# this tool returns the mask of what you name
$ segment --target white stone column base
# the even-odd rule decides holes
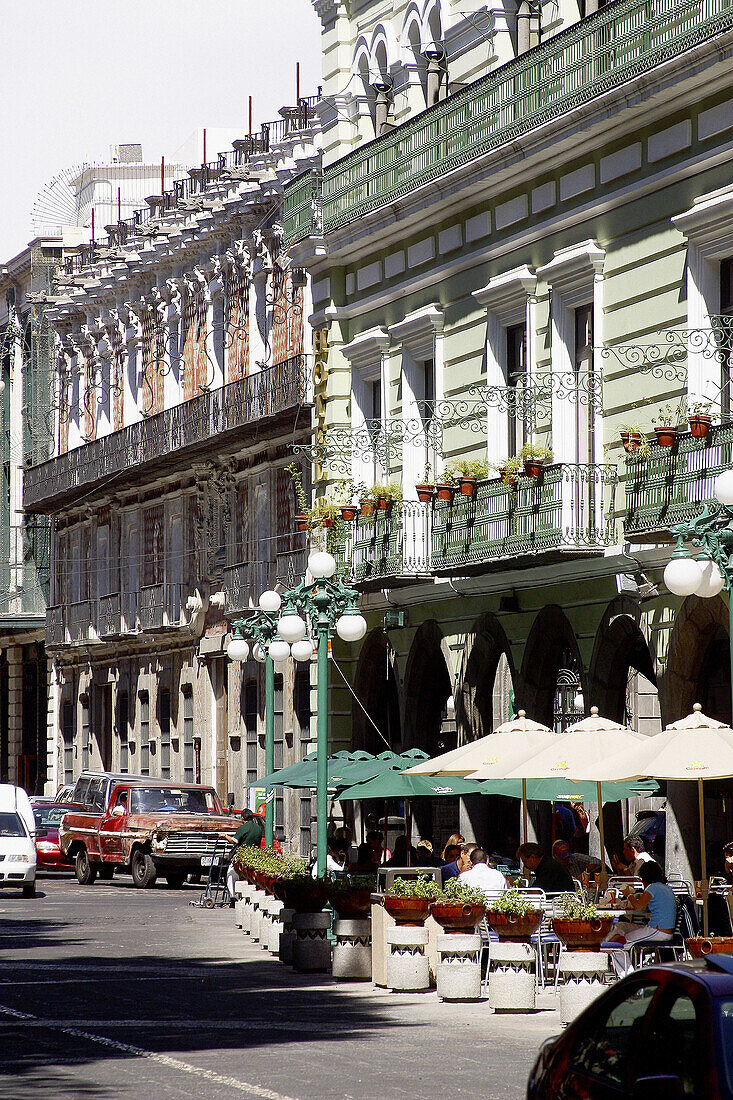
[[[566,1026],[571,1022],[606,989],[604,978],[609,964],[606,952],[578,951],[566,951],[561,953],[558,965],[559,975],[559,1009],[562,1026]]]
[[[331,965],[331,944],[328,938],[328,933],[331,923],[331,912],[321,912],[319,913],[294,914],[292,923],[295,936],[293,944],[293,967],[298,972],[330,970]]]
[[[393,991],[418,991],[427,990],[430,984],[429,963],[427,952],[429,933],[425,927],[401,925],[396,925],[386,930],[386,940],[388,951],[386,962],[386,987]]]
[[[481,938],[479,934],[438,934],[437,939],[438,963],[437,968],[437,991],[439,1000],[454,1001],[476,1001],[481,999],[481,973],[480,968]]]
[[[333,952],[333,974],[336,978],[356,980],[371,980],[372,968],[371,919],[340,919],[335,922],[334,929],[336,940]]]
[[[492,943],[490,947],[489,997],[490,1007],[497,1012],[529,1012],[535,1010],[535,975],[536,959],[535,950],[532,944],[504,942]]]

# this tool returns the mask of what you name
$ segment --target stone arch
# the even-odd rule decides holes
[[[578,645],[571,624],[559,605],[550,604],[542,608],[536,616],[525,645],[520,684],[517,691],[517,706],[525,709],[529,717],[552,727],[554,720],[554,704],[558,674],[562,665],[563,653],[570,652],[579,670],[581,690],[585,688],[586,679]]]
[[[372,631],[366,638],[359,656],[354,683],[354,692],[381,732],[381,737],[355,699],[352,699],[352,712],[353,748],[368,751],[376,755],[389,748],[395,751],[400,751],[402,743],[400,716],[398,679],[393,654],[384,630],[380,628]]]
[[[686,599],[676,617],[669,641],[666,673],[661,682],[663,712],[666,722],[674,721],[690,713],[695,702],[700,702],[710,715],[726,722],[731,722],[730,681],[730,647],[728,609],[720,596],[709,599],[692,596]]]
[[[456,714],[459,743],[474,740],[489,733],[497,723],[498,716],[494,712],[494,693],[497,675],[503,656],[508,667],[508,674],[514,686],[516,679],[516,672],[510,646],[504,630],[496,616],[487,612],[477,620],[466,641],[456,697]]]
[[[641,605],[626,595],[620,595],[611,602],[605,612],[597,632],[588,677],[590,695],[586,705],[596,705],[603,716],[622,723],[633,717],[627,713],[627,698],[630,670],[635,670],[645,683],[656,689],[657,678],[650,646],[644,631],[645,625]],[[651,734],[659,732],[660,725],[658,705],[652,703],[653,715],[637,708],[636,721],[645,723],[639,726],[639,731]]]
[[[445,717],[447,705],[453,694],[453,686],[450,665],[450,653],[444,637],[437,623],[433,619],[421,624],[414,637],[408,657],[404,682],[404,747],[418,747],[434,756],[456,746],[455,721]]]

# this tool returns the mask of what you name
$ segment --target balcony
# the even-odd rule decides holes
[[[80,644],[90,640],[92,621],[92,602],[88,599],[71,603],[68,607],[66,615],[66,639],[73,644]]]
[[[47,606],[50,566],[50,534],[47,520],[30,519],[27,523],[17,526],[0,528],[0,615],[4,629],[12,629],[14,624],[29,626],[28,620],[38,619],[42,622]]]
[[[154,466],[159,474],[161,458],[172,459],[171,469],[190,462],[197,451],[204,451],[214,440],[218,451],[243,436],[243,429],[256,429],[260,436],[267,422],[286,412],[295,412],[309,399],[305,356],[298,356],[206,393],[26,470],[24,477],[24,507],[31,511],[53,511],[72,501],[82,488],[87,491],[113,477],[117,488],[146,477]]]
[[[110,593],[94,600],[88,599],[61,606],[57,605],[49,607],[46,612],[46,645],[51,646],[97,644],[142,631],[157,632],[177,629],[185,616],[182,584],[158,584],[141,588],[139,592]]]
[[[626,507],[625,534],[632,541],[653,541],[654,533],[667,532],[672,525],[692,519],[700,513],[706,504],[717,506],[713,491],[715,476],[733,466],[733,423],[711,427],[706,439],[695,439],[689,433],[679,434],[673,447],[663,447],[650,442],[648,458],[629,455],[626,462]]]
[[[100,597],[98,601],[98,609],[96,625],[97,634],[102,638],[120,635],[122,631],[121,598],[119,593],[113,593]]]
[[[138,619],[141,630],[147,632],[158,631],[169,628],[174,629],[181,625],[182,609],[182,584],[159,583],[141,587],[139,592],[138,605]]]
[[[733,10],[727,0],[623,0],[608,6],[415,117],[380,139],[367,143],[318,174],[304,174],[285,188],[284,205],[285,240],[288,245],[312,234],[330,233],[373,209],[383,206],[500,146],[685,52],[733,27]]]
[[[226,615],[245,613],[249,611],[251,607],[256,605],[259,593],[269,586],[265,584],[263,588],[255,590],[255,566],[248,561],[224,568],[222,585],[226,600],[224,610]]]
[[[549,560],[569,555],[598,554],[616,542],[616,526],[613,516],[613,495],[618,476],[615,465],[559,464],[547,467],[540,479],[521,476],[514,487],[505,486],[499,478],[479,483],[474,498],[455,496],[452,503],[438,502],[434,505],[406,502],[392,514],[376,512],[374,519],[361,520],[342,551],[354,584],[389,580],[393,583],[411,583],[429,575],[480,572],[506,567],[506,563],[530,565],[538,557]]]

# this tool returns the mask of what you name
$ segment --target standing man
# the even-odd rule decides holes
[[[230,858],[238,847],[260,847],[264,837],[264,828],[261,818],[256,816],[250,809],[246,808],[241,811],[242,824],[237,829],[232,842],[233,846],[230,852]],[[234,886],[239,877],[230,859],[227,871],[227,883],[232,907],[234,904]]]

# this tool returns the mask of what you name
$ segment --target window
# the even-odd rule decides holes
[[[183,710],[183,774],[184,782],[194,782],[194,718],[193,691],[190,685],[186,685],[182,690]]]
[[[274,769],[278,770],[284,768],[284,700],[283,677],[280,673],[274,677]],[[279,787],[275,789],[274,816],[274,828],[284,835],[284,788]]]
[[[372,420],[381,421],[382,413],[381,382],[377,380],[368,383],[370,391],[370,417]]]
[[[720,342],[721,346],[721,374],[720,381],[721,403],[721,414],[723,418],[730,418],[732,405],[731,396],[731,338],[733,331],[733,259],[723,259],[720,265],[720,298],[721,332]]]
[[[149,694],[146,690],[139,694],[140,708],[140,774],[145,776],[150,774],[150,707]]]
[[[74,734],[74,709],[72,701],[66,701],[62,704],[61,715],[61,727],[63,743],[64,777],[64,783],[68,784],[73,781]]]
[[[310,751],[310,673],[307,668],[297,670],[295,674],[293,693],[293,708],[294,734],[299,744],[301,759]],[[310,793],[304,791],[300,797],[300,855],[305,858],[309,858],[311,853],[311,832],[312,810]]]
[[[89,699],[88,695],[81,696],[81,730],[82,752],[82,770],[89,770],[90,722],[90,712]]]
[[[159,692],[158,703],[158,712],[160,736],[160,766],[162,778],[170,778],[171,750],[171,692],[167,689],[163,689]]]
[[[258,685],[256,680],[250,679],[243,684],[243,713],[246,736],[246,786],[248,787],[256,781],[258,772],[258,745],[257,741],[258,711]]]
[[[575,377],[576,450],[576,462],[581,463],[592,462],[594,455],[594,407],[588,400],[590,394],[594,392],[593,383],[593,309],[591,304],[575,309],[574,371]]]
[[[636,1046],[640,1033],[640,1024],[648,1011],[658,987],[657,982],[640,982],[631,993],[625,990],[620,1001],[598,1013],[590,1026],[586,1029],[569,1055],[568,1062],[570,1068],[611,1085],[625,1086],[628,1071],[637,1053],[644,1053]]]
[[[506,352],[508,399],[508,452],[510,456],[516,454],[527,441],[527,424],[524,414],[525,408],[524,393],[527,377],[527,333],[526,322],[506,327]]]
[[[105,798],[107,791],[107,778],[98,778],[91,781],[87,794],[86,803],[87,807],[96,812],[103,812],[105,808]]]
[[[119,766],[121,774],[129,772],[129,698],[127,692],[121,692],[118,697],[118,719],[119,741]]]
[[[710,1026],[705,1019],[701,1018],[706,1011],[701,999],[698,1007],[687,993],[672,990],[657,1007],[653,1016],[645,1044],[643,1076],[672,1075],[681,1078],[684,1097],[702,1097],[705,1093],[705,1067]]]

